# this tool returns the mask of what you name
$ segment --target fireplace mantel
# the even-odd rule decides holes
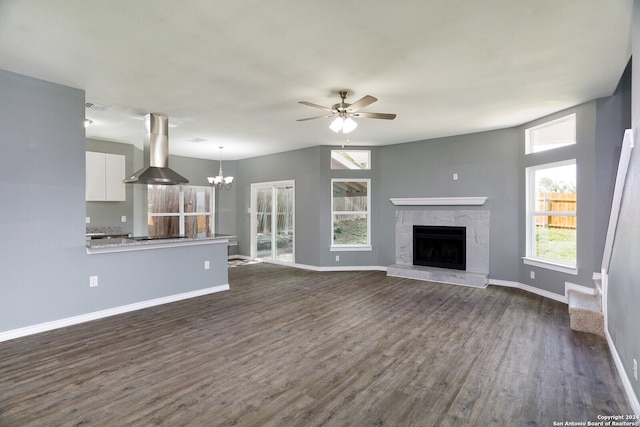
[[[397,206],[475,206],[484,205],[488,197],[438,197],[436,198],[390,198],[390,201]]]

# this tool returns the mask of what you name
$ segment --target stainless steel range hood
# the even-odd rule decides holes
[[[145,167],[138,171],[128,178],[123,180],[124,183],[167,185],[185,184],[189,182],[187,179],[172,170],[168,166],[168,117],[156,114],[147,114],[145,117],[145,134],[144,145]]]

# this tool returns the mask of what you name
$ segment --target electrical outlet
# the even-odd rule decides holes
[[[206,270],[210,269],[210,261],[206,260],[205,262],[204,260],[204,269]]]
[[[90,282],[89,286],[92,287],[97,287],[98,285],[98,276],[90,276]]]
[[[90,222],[90,217],[87,216],[85,219],[85,221],[88,225]]]
[[[340,259],[339,255],[336,255],[335,257],[335,261],[340,261]]]
[[[638,381],[638,366],[637,361],[634,357],[633,362],[633,375],[635,380]]]
[[[530,271],[530,277],[531,279],[535,279],[535,273],[534,271]]]
[[[453,180],[456,181],[458,180],[458,173],[453,173]]]
[[[121,221],[122,223],[126,223],[127,219],[125,215],[124,215],[122,216],[121,217]]]

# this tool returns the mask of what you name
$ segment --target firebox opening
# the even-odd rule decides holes
[[[466,270],[466,227],[442,226],[433,226],[413,225],[413,264],[418,265],[462,270]]]

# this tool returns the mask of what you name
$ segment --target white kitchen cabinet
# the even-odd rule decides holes
[[[86,201],[126,201],[126,189],[125,185],[122,181],[125,177],[125,156],[115,154],[94,152],[86,151]]]
[[[126,201],[126,184],[122,183],[125,178],[125,156],[113,154],[106,154],[105,161],[105,183],[106,201]]]

